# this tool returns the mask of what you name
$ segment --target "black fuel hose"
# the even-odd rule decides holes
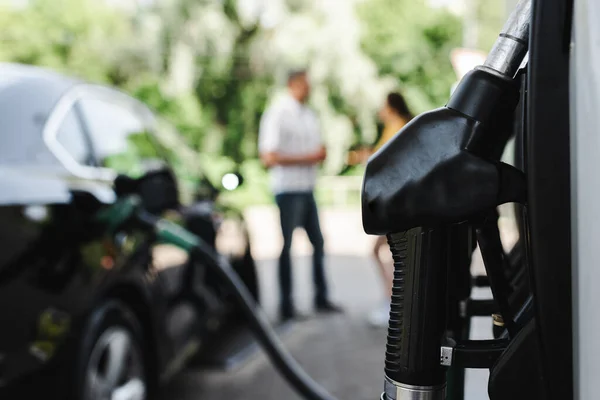
[[[227,287],[231,292],[235,300],[241,308],[248,322],[251,329],[267,354],[277,369],[293,388],[296,389],[306,400],[336,400],[326,390],[309,376],[286,349],[272,328],[265,314],[255,301],[248,289],[224,257],[219,255],[209,246],[201,241],[192,251],[192,257],[197,257],[206,263],[206,267],[211,269]]]
[[[255,301],[253,297],[239,276],[224,257],[219,254],[209,245],[199,237],[192,234],[178,225],[155,216],[138,208],[134,213],[138,222],[154,230],[159,240],[173,244],[189,252],[193,262],[202,261],[204,266],[212,270],[220,280],[228,288],[244,314],[246,318],[250,328],[277,369],[293,388],[307,400],[337,400],[307,374],[286,349],[272,328],[265,314]],[[133,209],[137,206],[133,204],[128,208]]]

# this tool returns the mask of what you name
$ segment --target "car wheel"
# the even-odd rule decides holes
[[[95,312],[85,330],[82,349],[80,349],[76,400],[148,400],[148,373],[142,331],[133,313],[120,302],[112,301],[107,303]]]

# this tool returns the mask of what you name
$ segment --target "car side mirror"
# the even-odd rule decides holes
[[[125,175],[120,175],[115,179],[114,186],[117,196],[120,197],[135,194],[139,196],[145,209],[151,213],[158,214],[170,209],[176,209],[179,205],[179,195],[176,178],[173,173],[168,167],[163,168],[158,168],[147,172],[139,178],[132,178]]]
[[[236,189],[243,184],[244,178],[238,171],[234,172],[227,173],[222,177],[221,182],[223,188],[228,191],[232,191]]]
[[[139,184],[138,180],[122,174],[119,174],[116,178],[114,182],[114,187],[117,197],[121,197],[137,193]]]

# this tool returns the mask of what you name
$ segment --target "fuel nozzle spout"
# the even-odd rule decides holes
[[[528,51],[528,45],[531,21],[532,17],[532,0],[521,0],[510,15],[489,54],[484,64],[484,68],[512,79],[520,66]]]

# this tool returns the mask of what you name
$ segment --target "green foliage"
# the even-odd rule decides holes
[[[0,46],[0,60],[29,64],[41,65],[98,82],[117,83],[121,80],[118,64],[112,56],[132,35],[129,23],[116,12],[99,1],[85,0],[32,0],[27,7],[3,10],[0,14],[0,42],[4,45]]]
[[[233,30],[231,51],[227,54],[220,54],[209,50],[209,54],[198,54],[198,64],[202,64],[202,74],[195,85],[195,94],[202,103],[208,105],[212,111],[216,122],[222,128],[221,152],[239,164],[249,158],[256,158],[257,154],[256,145],[259,119],[264,110],[273,81],[268,74],[256,72],[250,64],[251,58],[251,49],[255,40],[261,36],[261,31],[259,25],[255,23],[248,26],[242,23],[235,0],[223,0],[222,11],[227,18]],[[217,37],[209,48],[216,48],[221,37]]]
[[[356,10],[363,23],[362,49],[376,62],[380,74],[395,77],[413,109],[418,112],[444,105],[448,97],[451,85],[456,80],[449,58],[451,49],[461,44],[461,24],[457,17],[444,10],[428,8],[423,0],[372,0],[360,4]]]
[[[263,111],[266,107],[268,92],[270,85],[266,82],[257,80],[250,82],[246,82],[240,85],[236,91],[237,97],[233,103],[234,107],[229,108],[227,118],[228,122],[226,132],[226,137],[223,143],[223,153],[232,157],[232,159],[239,163],[246,159],[257,157],[257,146],[259,121]]]
[[[131,89],[131,94],[147,105],[159,115],[168,121],[185,137],[185,141],[193,148],[197,150],[202,150],[204,137],[211,128],[212,122],[212,115],[208,111],[203,109],[197,98],[192,94],[187,93],[178,95],[169,95],[162,89],[159,81],[154,79],[149,79]]]
[[[506,18],[505,2],[496,1],[490,2],[488,1],[474,2],[476,20],[478,23],[478,40],[477,42],[478,48],[484,51],[489,51],[497,38]]]

